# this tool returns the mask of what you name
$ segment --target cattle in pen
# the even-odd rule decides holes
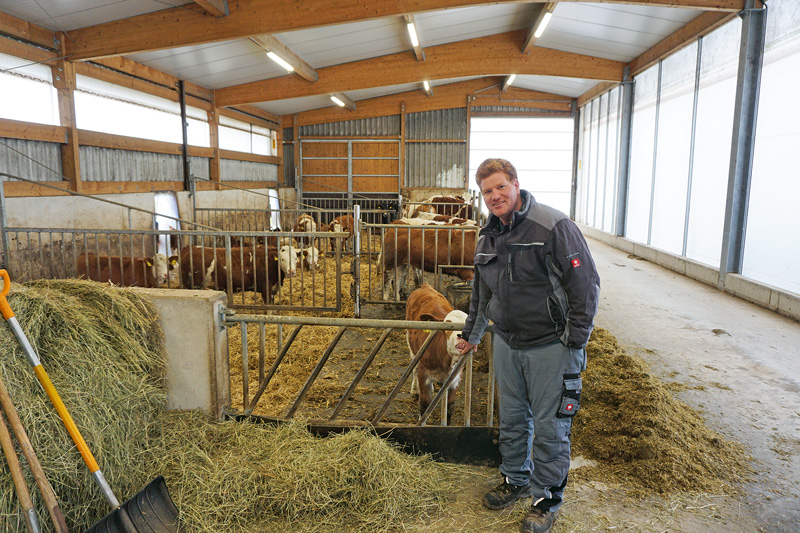
[[[456,347],[458,331],[438,331],[418,363],[412,378],[412,394],[419,393],[419,413],[423,414],[432,401],[434,383],[443,383],[461,357]],[[463,311],[453,309],[445,297],[426,283],[411,293],[406,304],[406,321],[430,321],[463,323],[467,316]],[[407,342],[412,360],[428,336],[428,331],[416,329],[407,329],[406,334]],[[461,373],[449,384],[448,397],[447,424],[450,424],[456,393],[461,377]]]
[[[473,218],[473,206],[464,199],[458,196],[448,195],[436,195],[430,197],[422,202],[408,204],[404,209],[404,216],[411,218],[417,217],[424,213],[443,215],[471,219]]]
[[[90,253],[82,253],[77,257],[76,264],[77,277],[120,286],[145,287],[153,288],[163,286],[168,283],[169,273],[175,263],[163,254],[159,253],[152,257],[144,258],[105,255]]]
[[[388,301],[393,291],[395,300],[399,300],[402,286],[417,285],[408,281],[409,273],[417,277],[417,271],[425,271],[435,273],[441,268],[442,273],[458,276],[463,282],[473,280],[473,262],[477,229],[462,229],[452,226],[433,224],[429,226],[411,226],[399,225],[395,228],[388,228],[384,233],[381,240],[382,247],[378,262],[383,274],[383,299]],[[446,265],[463,265],[467,268],[450,267]]]
[[[285,245],[279,249],[262,246],[231,248],[231,264],[229,270],[225,248],[202,247],[194,246],[182,248],[180,256],[180,269],[183,288],[210,288],[228,291],[228,270],[231,274],[232,291],[252,290],[261,294],[264,303],[272,303],[274,296],[286,278],[295,276],[297,267],[297,250],[291,246]]]

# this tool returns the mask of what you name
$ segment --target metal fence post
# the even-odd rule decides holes
[[[360,319],[360,286],[361,282],[360,267],[361,233],[361,214],[360,205],[356,204],[353,208],[354,215],[353,256],[353,288],[354,316]]]

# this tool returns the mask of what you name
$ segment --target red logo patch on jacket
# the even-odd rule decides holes
[[[577,258],[573,258],[571,262],[573,268],[577,268],[581,266],[580,260],[576,257]]]

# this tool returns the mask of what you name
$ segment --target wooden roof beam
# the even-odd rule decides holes
[[[207,11],[198,5],[181,6],[88,27],[72,30],[66,46],[71,59],[76,60],[127,54],[277,33],[302,29],[403,15],[409,12],[409,2],[397,0],[377,2],[364,2],[360,0],[304,0],[302,16],[298,16],[297,0],[239,0],[229,5],[229,15],[221,18],[210,18]],[[587,2],[597,2],[667,7],[675,7],[736,12],[744,8],[745,0],[583,0]],[[517,0],[414,0],[413,13],[468,6],[519,2]],[[545,0],[534,0],[541,4]]]
[[[426,61],[418,62],[405,52],[318,69],[319,81],[314,84],[308,84],[292,76],[283,76],[215,90],[217,106],[225,106],[331,93],[337,91],[347,91],[432,80],[471,76],[492,76],[512,72],[529,75],[565,76],[610,81],[621,81],[625,64],[621,62],[535,46],[529,55],[521,54],[520,45],[524,37],[524,31],[520,30],[426,48]]]
[[[204,9],[210,14],[216,17],[221,17],[229,15],[229,9],[227,0],[195,0],[193,1]]]
[[[271,35],[264,35],[256,37],[250,37],[252,41],[266,51],[267,53],[272,52],[288,63],[293,67],[295,72],[303,78],[312,83],[318,81],[318,76],[314,68],[312,67],[286,45],[277,38]]]
[[[355,102],[342,92],[331,93],[330,97],[334,104],[340,107],[347,109],[351,111],[355,111],[357,107]]]
[[[555,8],[557,2],[549,2],[539,7],[539,11],[531,27],[522,47],[522,52],[526,54],[530,52],[536,40],[541,36],[549,22]]]

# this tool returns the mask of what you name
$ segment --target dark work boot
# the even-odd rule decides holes
[[[521,529],[522,533],[549,533],[557,517],[558,511],[553,512],[535,507],[533,506],[523,520]]]
[[[483,499],[484,505],[490,509],[495,510],[504,509],[520,499],[526,498],[531,496],[534,488],[530,482],[525,485],[519,486],[508,483],[508,478],[504,477],[503,482],[485,495]]]

